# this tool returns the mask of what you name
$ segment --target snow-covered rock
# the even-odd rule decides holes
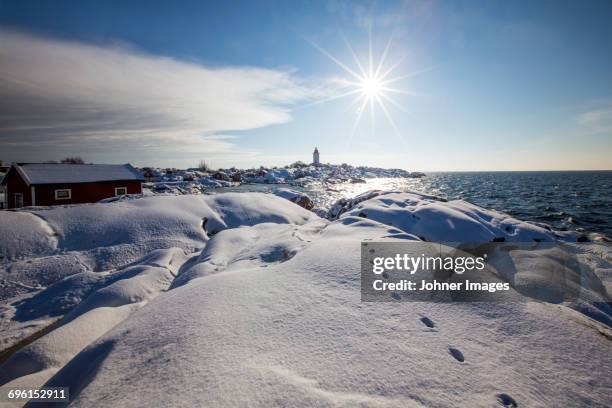
[[[572,238],[462,201],[446,202],[424,194],[375,192],[341,204],[334,221],[325,220],[273,194],[221,194],[209,196],[157,196],[108,203],[41,210],[37,212],[57,235],[57,244],[36,246],[36,238],[25,239],[30,257],[49,256],[63,249],[90,255],[109,246],[122,246],[129,261],[108,270],[77,272],[14,305],[13,315],[24,321],[54,309],[60,319],[51,331],[13,354],[0,367],[0,385],[31,387],[43,385],[71,387],[71,406],[225,406],[457,406],[474,407],[505,406],[608,406],[610,401],[610,340],[612,333],[601,316],[610,312],[596,303],[607,296],[612,266],[610,248],[601,243],[582,254],[591,284],[588,288],[594,297],[581,304],[551,303],[530,298],[522,289],[512,294],[523,301],[503,303],[360,302],[360,244],[366,240],[411,241],[426,240],[490,242],[497,237],[513,242]],[[45,225],[33,234],[43,240],[49,238]],[[537,279],[537,270],[520,276],[522,280]],[[517,253],[516,266],[525,256]]]
[[[334,220],[338,218],[342,214],[348,211],[354,207],[358,204],[366,200],[370,199],[379,195],[382,192],[378,190],[371,190],[358,195],[350,199],[342,198],[335,203],[329,210],[327,216],[329,219]]]
[[[86,346],[120,322],[161,292],[169,287],[177,270],[171,266],[174,258],[184,258],[185,254],[177,248],[166,250],[155,251],[142,260],[141,264],[129,267],[110,275],[102,276],[92,276],[93,281],[100,288],[82,297],[82,301],[65,316],[48,335],[34,341],[13,354],[2,366],[0,382],[8,386],[36,388],[40,387],[56,372]],[[81,284],[73,288],[88,286]]]
[[[333,206],[328,214],[329,219],[335,219],[354,216],[371,219],[400,229],[405,232],[416,235],[425,241],[442,242],[476,242],[480,243],[491,242],[537,242],[561,240],[576,242],[578,235],[574,232],[553,231],[548,225],[520,221],[505,214],[483,208],[461,200],[448,201],[438,197],[412,192],[391,192],[369,191],[349,200],[341,200]]]
[[[199,180],[199,184],[206,187],[211,188],[216,188],[227,187],[231,185],[231,184],[226,181],[218,180],[210,178],[203,178]]]
[[[324,228],[305,230],[309,225],[298,226],[295,231],[305,242],[289,241],[288,226],[258,225],[245,235],[229,229],[219,234],[219,244],[204,253],[188,271],[201,270],[181,285],[160,296],[81,352],[46,384],[80,390],[73,405],[86,406],[102,400],[111,405],[286,406],[495,406],[502,401],[515,401],[518,406],[549,406],[549,401],[567,406],[605,406],[608,400],[609,342],[589,319],[553,304],[520,302],[508,304],[360,303],[359,250],[362,239],[376,239],[394,233],[394,229],[372,220],[347,217]],[[287,245],[296,252],[287,260],[280,250],[270,259],[261,259],[257,254]],[[77,373],[96,372],[84,381]]]
[[[310,197],[306,194],[298,191],[284,188],[275,190],[274,194],[278,196],[286,199],[308,210],[312,210],[314,207],[314,203]]]
[[[274,196],[251,193],[228,193],[223,195],[201,196],[171,196],[149,197],[119,202],[31,209],[28,213],[24,212],[16,213],[29,219],[35,216],[36,222],[40,219],[44,220],[44,236],[48,237],[50,230],[56,235],[58,249],[64,251],[85,251],[129,245],[142,248],[141,253],[136,256],[127,256],[122,261],[127,263],[151,250],[166,247],[179,247],[189,250],[201,248],[207,239],[207,231],[218,231],[225,228],[274,220],[278,222],[306,222],[312,214],[285,204],[283,200]],[[3,211],[0,215],[0,225],[10,224],[15,214]],[[202,227],[202,221],[206,217],[206,232]],[[45,246],[45,250],[37,253],[49,253]]]
[[[220,169],[212,174],[191,169],[184,170],[176,169],[145,169],[148,179],[154,178],[154,182],[146,186],[151,191],[160,194],[195,194],[202,193],[212,188],[229,187],[235,186],[241,183],[258,184],[304,184],[321,182],[330,183],[363,183],[369,178],[414,178],[423,177],[424,173],[410,172],[400,169],[386,169],[370,167],[356,167],[345,164],[340,165],[326,164],[318,166],[294,163],[288,166],[282,167],[251,169]]]
[[[33,299],[44,306],[34,307],[31,301],[10,306],[1,311],[4,318],[0,318],[0,346],[3,342],[8,346],[39,329],[75,306],[90,293],[89,288],[96,288],[97,276],[126,266],[155,250],[177,248],[192,253],[202,249],[210,236],[224,229],[267,222],[300,224],[319,217],[275,195],[250,193],[226,193],[228,194],[206,196],[200,195],[135,197],[126,197],[120,201],[91,204],[31,209],[14,212],[0,211],[0,230],[10,232],[0,235],[0,301],[35,292]],[[61,281],[73,277],[78,293],[68,289],[71,281]],[[39,323],[27,325],[20,323],[36,318]],[[37,311],[23,318],[25,309]],[[18,327],[24,327],[23,336],[18,333]],[[51,302],[58,302],[53,308]]]
[[[54,231],[45,220],[30,212],[1,211],[0,214],[0,247],[0,262],[7,259],[24,258],[39,254],[51,254],[57,249],[57,239]]]

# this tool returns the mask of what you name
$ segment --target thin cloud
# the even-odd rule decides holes
[[[94,45],[39,37],[23,33],[0,29],[0,146],[17,156],[26,148],[53,149],[84,154],[122,149],[154,154],[190,152],[195,154],[206,153],[226,154],[237,149],[231,137],[218,135],[233,131],[254,129],[291,120],[290,110],[296,103],[310,99],[313,91],[302,84],[292,72],[248,67],[208,68],[194,63],[148,54],[124,47]]]
[[[577,123],[585,133],[592,135],[606,133],[612,133],[612,107],[605,107],[607,108],[597,109],[582,113],[578,117]]]

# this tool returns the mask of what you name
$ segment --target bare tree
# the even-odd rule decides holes
[[[201,171],[206,172],[211,170],[209,166],[206,161],[202,160],[201,159],[198,165],[198,169]]]
[[[84,160],[80,157],[77,156],[73,157],[68,157],[61,160],[61,163],[64,164],[84,164]]]

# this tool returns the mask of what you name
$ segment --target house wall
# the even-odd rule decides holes
[[[41,206],[96,202],[106,198],[115,197],[115,187],[127,187],[128,194],[138,194],[142,193],[141,181],[131,180],[129,181],[115,181],[88,183],[64,184],[55,184],[35,185],[36,206]],[[55,189],[71,189],[71,199],[55,199]]]
[[[127,187],[127,194],[138,194],[142,193],[142,183],[137,180],[130,180],[128,181],[112,181],[89,183],[55,184],[34,185],[35,193],[35,206],[43,206],[97,202],[97,201],[115,196],[115,187]],[[5,188],[7,196],[8,208],[15,208],[15,194],[19,193],[23,194],[24,207],[33,205],[32,200],[32,186],[28,186],[16,171],[12,170],[6,179],[6,184]],[[55,200],[55,189],[71,189],[71,199]]]
[[[31,192],[29,187],[17,172],[11,169],[7,175],[5,190],[5,193],[8,205],[7,208],[15,208],[15,194],[19,193],[23,194],[23,198],[24,206],[28,206],[31,205]]]

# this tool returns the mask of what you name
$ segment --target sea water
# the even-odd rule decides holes
[[[313,199],[318,208],[329,209],[339,198],[349,198],[371,189],[409,191],[416,191],[443,197],[449,200],[462,199],[488,209],[492,209],[506,213],[523,220],[546,223],[557,229],[584,230],[590,232],[600,232],[612,238],[612,171],[552,171],[550,172],[462,172],[428,173],[425,177],[418,179],[390,178],[380,178],[366,179],[366,183],[333,183],[317,182],[304,185],[287,185],[255,184],[216,190],[231,191],[255,191],[272,192],[279,188],[289,188],[305,192]]]

